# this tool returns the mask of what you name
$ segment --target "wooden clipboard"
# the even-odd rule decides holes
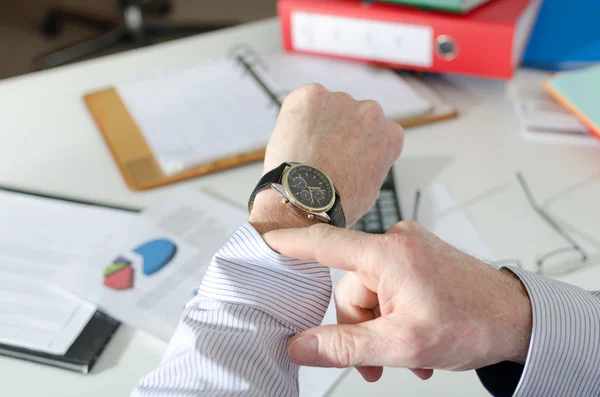
[[[433,109],[429,112],[421,116],[404,120],[395,120],[405,129],[454,118],[458,117],[459,113],[455,105],[453,104],[421,77],[413,74],[399,74],[410,86],[433,105]]]
[[[128,186],[133,190],[140,191],[154,188],[208,174],[225,170],[263,160],[266,150],[261,150],[234,156],[195,167],[173,175],[167,175],[163,173],[159,165],[139,128],[114,88],[103,90],[85,95],[84,99],[104,138]],[[459,115],[454,106],[433,91],[431,87],[427,88],[427,84],[415,77],[406,79],[412,86],[425,96],[435,106],[431,112],[417,118],[398,121],[402,126],[407,128],[455,117]]]
[[[202,165],[173,175],[164,175],[159,165],[136,123],[129,113],[115,89],[113,88],[85,95],[84,99],[102,134],[128,186],[134,190],[145,190],[228,169],[258,161],[264,159],[265,150],[257,151],[239,155]]]

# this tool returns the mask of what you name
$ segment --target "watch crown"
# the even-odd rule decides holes
[[[284,204],[286,204],[290,201],[285,197],[284,196],[281,200],[281,202]]]
[[[307,214],[307,218],[310,220],[314,219],[314,215],[312,214]]]

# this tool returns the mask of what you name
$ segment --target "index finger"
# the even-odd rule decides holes
[[[325,266],[348,271],[356,271],[365,264],[370,246],[373,241],[374,236],[358,231],[343,229],[324,224],[318,224],[307,228],[287,229],[282,229],[269,232],[263,236],[266,243],[273,249],[283,255],[297,259],[314,260]]]

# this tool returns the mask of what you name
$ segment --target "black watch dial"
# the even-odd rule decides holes
[[[333,206],[335,199],[335,190],[329,178],[321,171],[313,167],[302,165],[294,165],[285,173],[283,182],[284,186],[293,198],[294,202],[304,208],[317,212],[326,211]]]

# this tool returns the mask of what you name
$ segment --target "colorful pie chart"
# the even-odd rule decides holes
[[[153,239],[136,247],[131,251],[142,257],[142,271],[144,275],[150,276],[158,272],[166,266],[174,257],[177,251],[176,245],[168,239]],[[103,275],[104,279],[103,284],[107,287],[114,290],[125,290],[133,288],[135,271],[130,260],[123,256],[118,256],[105,269]]]
[[[131,266],[131,262],[122,257],[118,257],[109,265],[108,265],[104,272],[104,285],[109,288],[115,290],[126,290],[133,287],[134,270]]]
[[[167,239],[156,239],[147,242],[135,248],[133,251],[143,257],[143,273],[147,275],[151,275],[159,271],[170,262],[176,253],[176,245]]]

